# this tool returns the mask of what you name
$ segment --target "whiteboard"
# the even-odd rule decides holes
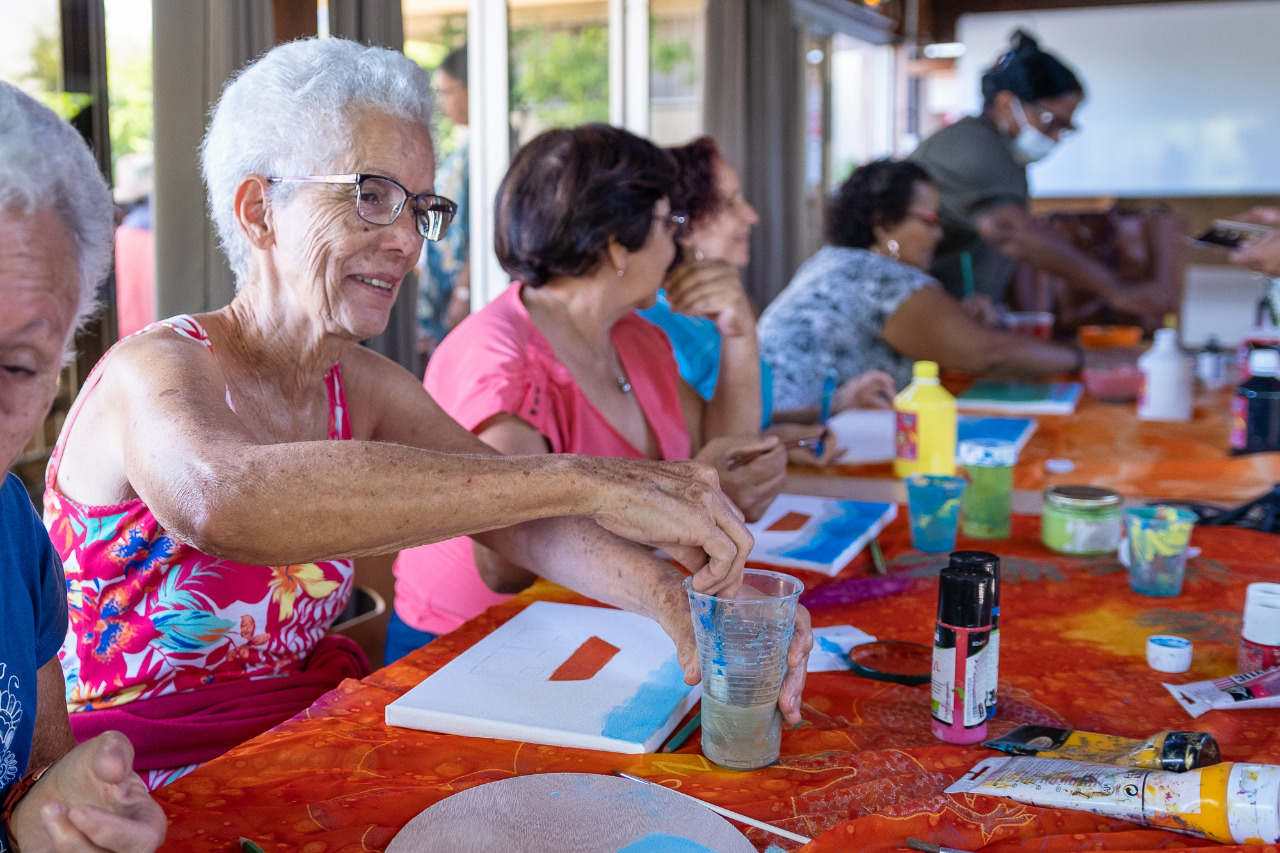
[[[966,14],[958,19],[957,37],[967,48],[957,67],[967,112],[981,109],[980,74],[1007,48],[1010,34],[1020,25],[1076,71],[1086,90],[1086,99],[1076,116],[1083,131],[1065,140],[1047,159],[1028,168],[1034,196],[1150,195],[1223,195],[1280,193],[1280,0],[1234,0],[1230,2],[1161,4],[1010,13]]]

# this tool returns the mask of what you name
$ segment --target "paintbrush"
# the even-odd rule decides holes
[[[911,837],[907,837],[906,842],[907,846],[914,850],[921,851],[924,853],[970,853],[969,851],[965,851],[954,848],[942,846]]]
[[[631,780],[661,787],[666,790],[692,800],[710,810],[730,819],[779,836],[804,844],[809,843],[813,839],[787,831],[710,803],[660,784],[643,778],[615,770],[614,775]]]
[[[766,454],[772,452],[773,448],[738,454],[731,457],[727,466],[727,471],[733,471],[747,465]],[[823,435],[817,438],[809,439],[796,439],[783,442],[782,447],[787,450],[803,448],[813,449],[818,455],[828,432],[824,431]]]

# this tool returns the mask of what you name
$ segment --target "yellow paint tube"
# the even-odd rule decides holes
[[[1230,844],[1273,844],[1280,839],[1280,765],[1225,763],[1181,773],[1066,760],[1023,757],[1001,757],[983,760],[945,792],[1000,796],[1036,806],[1079,810]]]
[[[982,745],[1014,755],[1035,756],[1086,761],[1177,772],[1181,772],[1220,763],[1220,748],[1212,735],[1204,732],[1164,731],[1144,740],[1033,725],[1021,725],[1001,737],[985,741]]]

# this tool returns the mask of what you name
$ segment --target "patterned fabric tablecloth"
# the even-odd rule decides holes
[[[172,820],[165,851],[229,851],[238,835],[255,839],[269,852],[338,853],[383,849],[404,824],[428,806],[458,791],[518,774],[627,771],[815,839],[803,851],[901,851],[908,835],[980,853],[1099,850],[1236,849],[1077,812],[1041,809],[991,797],[946,795],[941,791],[991,750],[942,744],[929,733],[929,686],[907,687],[865,680],[844,672],[811,674],[805,690],[804,724],[783,734],[781,761],[750,774],[721,770],[703,759],[696,734],[676,754],[629,756],[386,728],[383,707],[536,598],[580,602],[583,598],[543,583],[363,681],[348,681],[300,715],[155,793]],[[1280,538],[1236,529],[1198,529],[1192,541],[1204,554],[1190,561],[1184,594],[1167,600],[1130,593],[1123,569],[1112,558],[1074,559],[1051,554],[1039,544],[1037,518],[1019,516],[1009,541],[990,543],[962,539],[958,547],[987,547],[1003,557],[1000,711],[989,730],[994,737],[1025,721],[1143,738],[1163,729],[1208,730],[1221,742],[1224,760],[1280,763],[1280,710],[1214,711],[1194,721],[1177,706],[1160,682],[1184,683],[1235,673],[1236,648],[1246,583],[1280,580]],[[844,601],[812,607],[814,625],[852,624],[880,638],[930,643],[936,605],[938,556],[910,551],[904,512],[880,538],[891,565],[890,579],[873,579],[865,554],[833,579],[798,572],[812,590],[834,583],[824,594]],[[1156,633],[1176,633],[1196,643],[1192,671],[1172,676],[1155,672],[1145,664],[1145,639]],[[746,835],[761,850],[773,842],[792,851],[801,846],[752,829]]]

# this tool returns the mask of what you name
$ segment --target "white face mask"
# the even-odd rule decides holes
[[[1032,125],[1026,120],[1022,103],[1015,97],[1012,111],[1019,128],[1019,133],[1013,141],[1014,157],[1022,166],[1042,159],[1048,155],[1057,144],[1054,139]]]

